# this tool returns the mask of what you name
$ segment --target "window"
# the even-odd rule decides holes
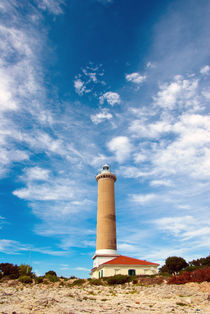
[[[136,274],[136,270],[134,269],[129,269],[128,271],[128,275],[131,276],[135,276]]]
[[[98,274],[99,276],[100,279],[100,270]]]
[[[103,270],[101,270],[101,277],[103,277]]]

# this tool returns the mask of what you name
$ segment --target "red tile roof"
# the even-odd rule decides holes
[[[106,264],[115,265],[146,265],[144,266],[149,265],[159,266],[160,265],[156,263],[152,263],[144,260],[140,260],[138,259],[125,256],[121,256],[123,255],[120,256],[115,258],[109,261],[102,264],[103,265],[108,265]]]

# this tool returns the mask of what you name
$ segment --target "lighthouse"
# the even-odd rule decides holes
[[[116,176],[112,173],[109,165],[105,164],[102,168],[101,172],[95,177],[98,184],[97,214],[97,223],[96,246],[95,254],[93,257],[93,268],[91,271],[91,278],[98,278],[112,276],[120,274],[132,276],[139,275],[150,275],[157,274],[159,264],[146,261],[118,254],[117,252],[116,229],[115,200],[115,188]]]
[[[94,263],[93,267],[98,267],[99,265],[112,259],[117,256],[116,226],[115,203],[115,188],[116,176],[112,173],[109,165],[105,164],[102,168],[101,172],[96,176],[96,180],[98,183],[98,188],[97,211],[97,225],[96,246],[96,250],[95,254],[93,258]]]

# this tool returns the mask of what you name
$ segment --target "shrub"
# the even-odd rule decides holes
[[[59,280],[59,278],[58,277],[54,275],[48,274],[49,275],[45,275],[45,278],[49,280],[51,282],[58,282]]]
[[[31,277],[29,276],[20,276],[18,279],[20,282],[28,284],[26,283],[32,283],[33,281]]]
[[[78,279],[74,281],[71,285],[76,286],[74,285],[79,285],[79,286],[85,283],[85,280],[83,279]]]
[[[167,272],[160,272],[159,275],[165,277],[172,277],[170,276],[172,275]]]
[[[57,276],[57,275],[55,271],[51,270],[47,272],[46,271],[45,276],[50,275],[58,277]]]
[[[105,277],[103,278],[109,285],[122,284],[132,281],[133,278],[131,276],[125,275],[119,275],[121,274],[109,277]]]
[[[76,276],[72,276],[68,279],[77,279],[77,277]]]
[[[160,276],[156,276],[156,277],[141,275],[143,276],[138,276],[138,282],[142,285],[148,285],[161,284],[163,282],[163,278]]]
[[[97,285],[95,286],[103,285],[104,284],[102,280],[103,279],[90,279],[89,281],[91,285]]]
[[[36,284],[44,283],[43,282],[43,278],[45,277],[41,276],[38,276],[40,277],[35,277],[34,279]]]
[[[17,279],[19,276],[19,267],[16,265],[15,265],[8,263],[1,263],[0,266],[0,271],[3,277],[4,276],[9,276],[10,279]]]
[[[18,267],[19,271],[19,275],[22,276],[28,276],[32,277],[33,275],[32,271],[32,267],[28,265],[22,264],[19,266]]]
[[[210,281],[210,267],[206,267],[208,268],[202,268],[195,270],[191,272],[184,271],[181,275],[176,275],[171,278],[168,280],[168,284],[184,284],[188,282],[197,282]]]
[[[180,272],[180,274],[184,272],[184,271],[191,272],[196,270],[197,269],[201,268],[203,266],[187,266],[184,270]]]

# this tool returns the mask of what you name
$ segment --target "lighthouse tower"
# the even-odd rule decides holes
[[[116,233],[116,227],[115,204],[115,191],[114,186],[116,179],[116,175],[112,174],[109,165],[105,164],[103,167],[101,172],[96,176],[96,180],[98,183],[98,190],[97,213],[97,229],[96,250],[95,254],[93,258],[93,264],[94,268],[117,257],[118,256],[117,252]]]
[[[105,164],[103,167],[101,172],[95,177],[98,184],[97,218],[97,230],[96,251],[93,257],[93,268],[91,271],[91,278],[99,278],[117,275],[119,274],[132,276],[139,275],[150,275],[157,274],[159,264],[137,259],[117,254],[116,231],[115,204],[115,197],[114,186],[116,179],[116,175],[112,174],[109,165]]]

